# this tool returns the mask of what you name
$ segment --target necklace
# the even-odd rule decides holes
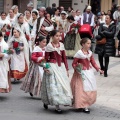
[[[88,51],[83,49],[82,50],[85,55],[88,55]]]
[[[59,48],[59,43],[54,44],[52,41],[53,46],[57,48],[58,46]]]

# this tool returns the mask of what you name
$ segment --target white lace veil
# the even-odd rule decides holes
[[[24,34],[21,30],[20,28],[16,27],[14,27],[14,29],[20,32],[20,38],[19,39],[23,42],[24,46],[24,54],[26,62],[28,66],[29,69],[29,47],[28,43]],[[15,38],[16,39],[14,36],[14,34],[13,36],[11,31],[11,37],[12,38],[8,39],[8,44],[12,42],[12,40],[13,42]]]

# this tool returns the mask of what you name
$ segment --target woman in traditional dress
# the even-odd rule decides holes
[[[0,29],[1,31],[1,27],[6,24],[9,28],[11,25],[10,21],[8,20],[6,16],[8,15],[4,12],[1,13],[0,22]]]
[[[31,63],[29,71],[26,76],[21,87],[21,90],[25,91],[25,93],[29,92],[31,96],[36,95],[38,97],[40,97],[40,93],[41,83],[43,76],[43,67],[40,67],[39,65],[42,61],[44,59],[45,53],[46,39],[44,37],[40,36],[37,40],[37,41],[39,44],[39,45],[35,47],[32,53],[31,59],[32,61],[32,63]]]
[[[68,66],[66,58],[65,51],[63,43],[59,42],[60,38],[60,32],[56,30],[53,30],[51,33],[52,38],[52,42],[48,43],[47,47],[46,48],[45,55],[45,59],[48,63],[50,67],[51,68],[46,69],[44,68],[45,71],[44,71],[42,83],[41,88],[41,98],[44,104],[44,108],[47,109],[48,109],[48,105],[55,105],[56,109],[54,110],[58,113],[61,113],[62,111],[59,107],[59,105],[70,105],[71,107],[72,101],[72,94],[70,86],[70,81],[68,77]]]
[[[59,29],[60,21],[60,11],[58,7],[56,10],[55,8],[55,14],[56,15],[52,16],[51,20],[55,23],[57,24],[56,30],[57,29],[58,30]]]
[[[23,78],[23,76],[24,78],[29,68],[29,49],[27,41],[24,34],[22,32],[19,28],[14,28],[12,32],[13,32],[12,35],[13,35],[8,41],[9,48],[13,51],[13,53],[11,57],[10,63],[11,73],[11,77],[15,79],[15,80],[19,80]]]
[[[83,38],[80,43],[81,43],[82,47],[82,49],[81,49],[75,54],[73,63],[72,64],[72,65],[74,69],[74,73],[71,81],[71,85],[73,96],[73,100],[74,102],[73,107],[76,109],[81,109],[86,113],[90,113],[88,107],[94,103],[95,103],[97,95],[97,90],[96,81],[93,69],[92,70],[92,66],[98,71],[101,73],[103,73],[103,72],[97,65],[93,57],[92,51],[90,51],[91,44],[91,40],[87,38]],[[79,70],[78,68],[79,66]]]
[[[32,19],[31,12],[28,10],[25,11],[25,16],[24,17],[25,21],[29,23],[29,21]]]
[[[7,93],[11,91],[11,84],[9,74],[9,64],[8,63],[9,57],[7,53],[8,49],[8,46],[4,40],[2,33],[1,31],[0,34],[0,93]]]
[[[10,21],[11,25],[11,27],[14,26],[15,22],[15,15],[13,9],[10,9],[9,12],[8,16],[7,14],[7,19]]]
[[[15,23],[14,27],[21,29],[21,30],[24,34],[27,40],[29,45],[30,53],[32,53],[32,42],[30,38],[30,32],[29,25],[26,21],[25,23],[24,16],[22,13],[18,13],[16,17]]]
[[[19,13],[19,10],[17,5],[13,5],[11,8],[14,12],[14,13],[16,17]]]
[[[68,20],[70,24],[68,28],[68,31],[65,37],[64,42],[66,52],[66,56],[69,57],[73,57],[75,54],[80,48],[80,43],[79,45],[81,38],[80,40],[80,36],[78,32],[79,26],[79,24],[78,23],[74,21],[74,17],[72,16],[68,16]]]
[[[32,11],[32,19],[28,22],[30,29],[30,34],[32,30],[34,25],[37,21],[38,16],[38,12],[36,11]]]
[[[8,37],[7,32],[9,32],[11,28],[11,24],[9,20],[7,19],[6,14],[7,13],[3,12],[1,13],[0,22],[0,32],[1,30],[4,37],[4,39],[7,43]]]

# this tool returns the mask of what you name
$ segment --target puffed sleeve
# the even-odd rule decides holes
[[[34,61],[36,63],[40,62],[44,57],[42,52],[33,52],[31,56],[32,61]]]
[[[66,57],[65,50],[63,50],[62,53],[62,58],[66,68],[66,70],[70,70],[68,68],[68,63]]]
[[[96,63],[94,59],[93,54],[90,58],[90,61],[93,67],[98,71],[100,69]]]
[[[36,64],[37,62],[37,58],[38,60],[37,53],[38,52],[33,52],[31,56],[31,60],[35,62]]]
[[[80,58],[74,58],[72,65],[74,69],[77,65],[79,60],[79,59]]]

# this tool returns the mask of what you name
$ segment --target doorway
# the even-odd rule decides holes
[[[96,15],[97,15],[97,13],[101,11],[101,0],[91,0],[90,4],[92,8],[92,12]]]
[[[68,7],[72,7],[72,0],[59,0],[59,6],[63,6],[66,12],[68,9]]]

